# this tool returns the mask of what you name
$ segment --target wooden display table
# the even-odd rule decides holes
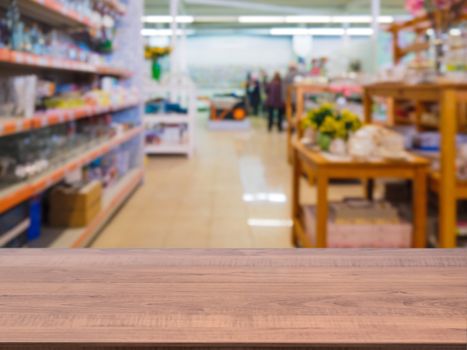
[[[413,184],[413,235],[412,246],[418,248],[426,247],[427,189],[427,176],[429,162],[423,158],[415,156],[409,161],[388,161],[374,162],[352,161],[330,161],[319,152],[313,151],[303,144],[296,138],[293,142],[294,152],[292,199],[293,235],[295,242],[306,248],[316,247],[324,249],[327,245],[328,207],[328,187],[330,179],[359,179],[363,181],[378,178],[398,178],[412,180]],[[313,245],[306,232],[303,222],[303,215],[300,204],[300,181],[304,172],[317,186],[316,219],[316,244]]]
[[[287,131],[287,151],[289,163],[292,163],[292,156],[293,152],[292,139],[294,134],[299,127],[299,123],[305,112],[305,95],[310,94],[329,94],[334,93],[329,84],[322,84],[314,83],[316,84],[304,83],[296,83],[289,87],[286,93],[286,99],[285,103],[287,123],[288,124]],[[294,95],[296,100],[294,107],[293,100]]]
[[[430,189],[439,194],[439,206],[440,210],[439,221],[439,246],[445,248],[456,247],[456,201],[460,199],[467,199],[467,182],[457,181],[455,165],[456,157],[456,133],[467,125],[467,111],[465,107],[467,103],[467,83],[439,83],[412,85],[401,83],[380,83],[364,86],[365,122],[372,122],[373,97],[386,97],[413,101],[417,103],[418,108],[422,108],[422,102],[440,102],[440,112],[439,125],[435,126],[441,132],[441,168],[439,173],[431,173],[430,178]]]
[[[0,349],[16,350],[177,349],[294,349],[465,350],[467,290],[467,250],[277,250],[4,250],[0,252]]]

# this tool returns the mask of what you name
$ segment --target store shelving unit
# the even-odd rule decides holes
[[[91,29],[97,29],[99,25],[92,20],[92,19],[66,7],[57,0],[22,0],[18,2],[21,13],[28,17],[41,22],[50,24],[51,26],[60,27],[85,27]],[[0,3],[0,6],[9,4],[5,1]]]
[[[413,18],[409,20],[400,22],[396,22],[390,25],[386,30],[392,35],[392,49],[393,65],[398,65],[406,58],[411,55],[418,56],[428,51],[432,46],[427,35],[427,30],[432,29],[433,21],[439,24],[443,22],[443,17],[450,16],[447,12],[439,10],[438,11]],[[395,111],[401,100],[397,98],[389,98],[387,103],[388,105],[388,116],[387,124],[392,125],[415,125],[418,130],[437,130],[439,126],[421,121],[421,114],[425,111],[422,103],[416,104],[414,117],[409,119],[401,118],[396,115]],[[412,42],[403,45],[400,39],[403,32],[408,32],[413,34]],[[458,23],[467,21],[467,11],[454,20]],[[466,47],[465,42],[463,46],[455,47],[449,47],[449,50],[457,50]]]
[[[37,69],[57,70],[104,75],[126,78],[131,77],[131,72],[125,69],[102,65],[95,65],[83,62],[59,58],[43,55],[39,55],[7,49],[0,49],[0,64],[7,66],[36,68]]]
[[[136,106],[140,103],[137,99],[133,99],[126,102],[108,106],[88,106],[71,109],[54,110],[41,113],[37,113],[31,118],[0,118],[0,136],[4,136],[32,130],[80,119],[86,118],[102,114],[115,112]]]
[[[460,199],[467,199],[467,183],[457,180],[455,165],[456,159],[456,136],[461,126],[465,126],[465,116],[461,115],[461,105],[467,104],[467,83],[437,83],[410,85],[403,83],[378,83],[366,86],[364,95],[365,107],[365,117],[367,123],[372,121],[373,97],[384,97],[396,99],[413,101],[417,103],[426,102],[435,102],[440,104],[439,128],[441,136],[441,151],[440,155],[441,167],[439,172],[432,172],[429,179],[430,189],[439,195],[439,237],[438,246],[445,248],[451,248],[456,246],[456,201]]]
[[[0,237],[0,248],[6,246],[9,242],[13,240],[28,229],[30,225],[30,219],[25,219],[18,224],[14,227],[5,233]]]
[[[30,180],[13,186],[0,191],[0,214],[9,209],[43,191],[60,181],[69,173],[85,165],[116,148],[120,145],[138,136],[142,133],[142,127],[137,127],[120,136],[115,137],[99,145],[92,148],[62,164],[53,168],[46,173]]]
[[[441,17],[448,15],[442,11],[438,11],[430,15],[426,14],[403,22],[397,22],[389,26],[388,29],[392,36],[392,51],[394,64],[399,64],[403,58],[410,54],[415,54],[426,51],[430,48],[430,44],[426,39],[426,33],[428,29],[431,29],[432,25],[431,21],[434,20],[439,23],[442,21]],[[412,31],[415,35],[414,41],[408,45],[402,46],[399,39],[402,31]],[[467,21],[467,13],[463,13],[457,20],[458,22]]]
[[[195,148],[195,121],[197,110],[196,93],[196,89],[191,81],[172,84],[157,85],[152,82],[147,82],[145,92],[147,102],[158,97],[168,98],[172,102],[176,102],[183,106],[187,109],[187,113],[180,114],[178,113],[157,113],[144,115],[144,123],[145,127],[149,128],[154,125],[160,124],[164,125],[178,125],[182,124],[186,125],[188,129],[187,133],[188,141],[180,144],[172,143],[150,144],[146,143],[144,152],[148,155],[180,155],[186,155],[190,157],[193,153]]]
[[[122,205],[125,201],[141,183],[144,175],[142,169],[135,169],[126,174],[115,186],[111,188],[104,194],[102,209],[98,216],[91,221],[86,227],[80,228],[61,229],[57,228],[45,228],[41,238],[30,243],[29,246],[35,248],[43,247],[56,248],[81,248],[86,247],[92,242],[96,235]]]
[[[79,108],[38,112],[31,118],[0,118],[0,137],[27,132],[31,133],[41,128],[109,113],[118,112],[118,118],[123,118],[128,124],[126,131],[121,131],[112,138],[73,150],[72,154],[61,163],[54,165],[46,172],[19,183],[0,189],[0,215],[33,198],[63,180],[67,175],[116,149],[122,145],[131,142],[131,149],[136,146],[142,155],[141,141],[143,133],[140,111],[141,101],[133,95],[121,103],[103,106],[87,106]],[[133,40],[127,45],[128,38],[140,37],[140,21],[143,9],[142,3],[129,2],[125,5],[115,0],[105,0],[105,5],[122,15],[123,26],[117,30],[115,57],[127,68],[121,68],[109,65],[92,64],[54,57],[36,55],[25,52],[20,52],[4,48],[0,49],[0,65],[2,72],[20,76],[23,72],[41,75],[45,71],[53,71],[56,75],[64,73],[82,73],[97,77],[109,76],[127,80],[127,85],[139,86],[138,75],[143,55],[134,56],[136,51],[143,44],[138,40]],[[50,229],[43,226],[41,237],[37,240],[29,242],[27,246],[71,248],[87,246],[118,209],[129,197],[143,180],[143,163],[142,159],[134,161],[133,168],[121,177],[119,181],[104,192],[102,211],[85,227],[78,229]],[[87,29],[92,36],[101,24],[88,17],[70,9],[57,0],[23,0],[18,2],[20,13],[29,18],[59,29]],[[0,245],[5,245],[10,240],[26,230],[30,224],[30,220],[25,220],[9,231],[2,234]],[[2,2],[0,6],[4,6],[8,2]]]

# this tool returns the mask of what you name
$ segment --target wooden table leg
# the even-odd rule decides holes
[[[372,201],[373,201],[374,197],[374,191],[375,183],[374,179],[367,179],[365,182],[365,196],[367,200]]]
[[[442,248],[451,248],[456,247],[456,213],[457,209],[456,194],[456,187],[457,179],[455,166],[456,152],[456,134],[457,130],[456,101],[456,90],[445,90],[441,98],[441,118],[440,122],[441,140],[441,163],[439,191],[439,209],[440,213],[439,220],[439,225],[440,229],[439,236],[439,246]]]
[[[416,174],[413,180],[413,186],[412,184],[413,192],[413,233],[412,248],[425,248],[427,240],[426,235],[427,209],[427,171],[425,168],[421,168],[416,170]]]
[[[373,100],[371,95],[366,91],[365,91],[363,95],[364,113],[364,122],[368,124],[372,122],[373,104]]]
[[[316,215],[316,248],[323,248],[327,247],[327,236],[328,214],[328,177],[319,172],[318,171],[316,178],[317,192]]]
[[[292,177],[292,196],[291,200],[292,204],[292,219],[293,223],[292,228],[292,244],[296,246],[300,243],[298,235],[298,231],[296,227],[296,221],[299,220],[300,214],[300,189],[301,167],[300,162],[297,151],[292,146],[292,166],[293,170]]]

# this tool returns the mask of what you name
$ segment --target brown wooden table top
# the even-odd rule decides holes
[[[99,349],[108,346],[113,349],[155,348],[167,346],[196,346],[200,349],[215,348],[292,348],[300,346],[305,349],[465,349],[466,339],[467,271],[467,250],[105,250],[2,250],[0,254],[0,349]]]
[[[430,163],[427,159],[408,152],[410,155],[410,159],[406,160],[386,160],[376,161],[354,160],[335,160],[327,158],[322,152],[314,150],[303,143],[296,136],[293,140],[293,145],[302,157],[309,162],[317,165],[330,167],[335,166],[343,166],[357,168],[377,168],[400,167],[404,168],[417,167],[428,167]]]
[[[411,84],[401,81],[393,81],[395,82],[387,81],[382,81],[364,85],[363,86],[364,89],[374,90],[383,89],[394,89],[401,90],[399,89],[408,90],[438,90],[448,88],[467,89],[467,82],[461,81],[442,81],[429,83]]]

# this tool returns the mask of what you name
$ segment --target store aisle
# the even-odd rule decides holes
[[[290,238],[289,204],[288,200],[290,168],[285,160],[285,136],[277,133],[267,134],[263,120],[255,120],[253,129],[248,132],[214,132],[206,130],[206,118],[204,114],[199,120],[197,134],[197,150],[195,156],[188,160],[183,157],[148,157],[145,183],[120,212],[94,243],[94,247],[100,248],[131,247],[146,248],[165,247],[208,248],[291,247]]]
[[[290,203],[291,169],[286,160],[286,134],[267,133],[264,120],[254,120],[252,130],[248,132],[214,132],[206,130],[206,116],[199,119],[197,134],[197,151],[195,156],[188,160],[182,157],[164,157],[148,158],[145,182],[94,243],[93,247],[98,248],[292,248],[290,236]],[[339,197],[361,191],[360,187],[339,187],[339,191],[334,194]],[[310,189],[303,197],[313,203],[314,193]]]

